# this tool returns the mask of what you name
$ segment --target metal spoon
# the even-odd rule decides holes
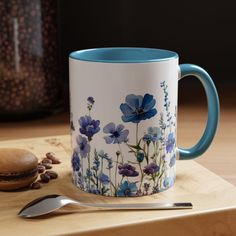
[[[71,204],[75,204],[80,206],[91,207],[95,207],[107,209],[124,210],[124,209],[129,210],[152,210],[175,209],[190,209],[194,206],[189,202],[177,203],[145,203],[123,204],[110,204],[86,203],[77,201],[64,196],[54,194],[52,195],[47,195],[36,199],[27,204],[18,214],[21,217],[27,218],[31,218],[44,215],[55,211],[61,208],[66,205]]]

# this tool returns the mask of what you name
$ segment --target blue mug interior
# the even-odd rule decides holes
[[[73,59],[85,61],[97,62],[114,63],[140,63],[153,62],[164,61],[178,58],[178,54],[172,51],[160,49],[148,48],[123,47],[115,47],[111,48],[98,48],[82,50],[72,52],[69,57]]]

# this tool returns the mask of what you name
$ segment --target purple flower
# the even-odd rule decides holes
[[[135,177],[139,175],[139,173],[134,169],[137,169],[133,166],[127,163],[123,164],[118,166],[119,172],[120,175],[130,177]]]
[[[128,141],[127,137],[129,133],[130,132],[126,129],[124,129],[124,125],[120,124],[116,126],[115,124],[111,122],[112,123],[107,124],[103,129],[103,132],[110,135],[104,137],[105,140],[107,144],[111,144],[112,143],[116,144],[117,143],[119,144],[123,142],[127,142]]]
[[[80,167],[81,167],[80,163],[80,159],[77,152],[75,151],[74,150],[71,162],[72,163],[72,167],[74,171],[79,171]]]
[[[173,131],[172,133],[169,133],[168,138],[166,142],[166,149],[167,153],[171,153],[175,145],[175,139]]]
[[[94,98],[91,96],[90,95],[87,99],[88,102],[93,105],[95,102]]]
[[[117,196],[121,197],[125,197],[136,196],[137,190],[137,188],[136,183],[131,183],[128,181],[124,181],[120,186],[118,191],[117,192]]]
[[[123,103],[119,106],[123,114],[121,119],[125,122],[129,122],[138,123],[142,120],[144,120],[149,119],[157,114],[157,110],[154,107],[156,103],[156,101],[153,97],[153,96],[149,94],[145,94],[144,97],[140,95],[129,94],[131,95],[127,95],[125,101],[127,103]]]
[[[99,128],[100,122],[99,120],[91,120],[93,119],[89,116],[82,116],[84,117],[80,117],[79,122],[79,123],[81,127],[79,130],[80,130],[80,133],[86,135],[88,138],[88,140],[91,140],[94,134],[98,133],[100,130],[100,126]]]
[[[159,171],[160,168],[159,167],[156,163],[153,162],[145,166],[143,170],[145,174],[146,173],[147,175],[151,175]]]
[[[80,154],[81,156],[82,157],[86,157],[87,155],[90,151],[90,146],[86,138],[81,136],[82,135],[78,135],[76,139],[78,147],[76,148],[76,152]]]
[[[103,184],[105,185],[109,184],[110,180],[108,176],[105,174],[101,172],[98,176],[98,180]]]

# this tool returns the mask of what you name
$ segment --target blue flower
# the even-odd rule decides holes
[[[88,140],[91,140],[94,134],[98,133],[100,130],[100,126],[99,128],[100,122],[99,120],[91,120],[93,119],[89,116],[82,116],[84,117],[80,117],[79,122],[79,123],[81,127],[79,130],[80,130],[80,133],[86,135],[88,138]]]
[[[81,167],[80,160],[80,159],[76,151],[74,151],[73,154],[71,162],[72,163],[72,167],[74,171],[79,171],[80,167]]]
[[[78,147],[76,148],[76,152],[82,156],[80,157],[86,157],[87,155],[90,151],[90,146],[86,138],[81,136],[82,135],[78,135],[76,139]]]
[[[161,137],[161,132],[160,128],[156,127],[149,127],[148,129],[148,133],[144,135],[143,140],[148,143],[153,142],[157,142]]]
[[[138,123],[142,120],[144,120],[149,119],[157,114],[157,110],[154,107],[156,103],[156,101],[153,97],[153,96],[149,94],[145,94],[144,97],[140,95],[137,95],[131,94],[126,96],[126,100],[125,98],[126,103],[121,103],[120,108],[123,114],[122,117],[123,122],[129,122]]]
[[[155,163],[153,162],[145,166],[143,170],[145,174],[150,175],[151,175],[159,171],[160,167]]]
[[[93,168],[96,172],[99,168],[100,166],[100,161],[97,157],[95,160],[94,158],[93,164],[94,164]]]
[[[170,177],[166,177],[164,180],[163,184],[165,188],[171,187],[174,183],[174,179]]]
[[[137,160],[138,162],[142,162],[144,159],[144,153],[140,151],[137,153]]]
[[[135,196],[137,192],[137,188],[136,183],[131,183],[128,181],[124,181],[120,186],[118,191],[117,192],[117,196],[122,197],[126,197]]]
[[[103,129],[103,132],[110,135],[104,137],[105,140],[107,144],[111,144],[112,143],[116,144],[117,143],[119,144],[123,142],[127,142],[128,140],[127,135],[128,137],[129,131],[126,129],[124,129],[124,125],[120,124],[116,126],[115,124],[111,122],[112,123],[107,124]]]
[[[175,145],[175,139],[173,131],[172,133],[169,133],[168,138],[166,142],[166,149],[167,153],[171,153]]]
[[[110,180],[108,176],[105,174],[101,172],[100,174],[99,172],[98,179],[101,183],[105,185],[109,184]]]
[[[172,167],[174,166],[176,161],[176,157],[175,154],[171,157],[170,161],[169,166]]]
[[[118,166],[119,172],[120,175],[130,177],[135,177],[139,175],[139,173],[137,172],[135,167],[127,163],[123,164],[122,164]]]

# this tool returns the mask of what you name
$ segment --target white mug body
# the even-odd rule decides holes
[[[150,195],[167,189],[175,183],[176,170],[175,166],[176,154],[177,100],[179,70],[178,55],[167,59],[152,61],[122,62],[115,60],[111,62],[95,60],[82,60],[70,56],[69,62],[70,72],[70,105],[71,117],[72,161],[73,183],[84,191],[106,196],[128,197]]]

